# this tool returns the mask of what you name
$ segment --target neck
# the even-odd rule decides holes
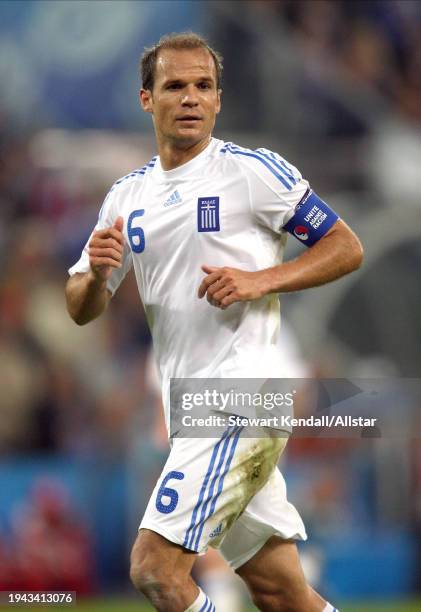
[[[211,139],[211,135],[208,135],[202,140],[193,144],[185,144],[184,146],[172,142],[160,143],[158,141],[158,151],[163,170],[171,170],[186,163],[201,153],[208,145]]]

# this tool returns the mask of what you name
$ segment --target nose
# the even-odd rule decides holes
[[[198,105],[197,92],[194,86],[192,85],[184,89],[181,100],[181,104],[184,106],[191,107],[189,108],[194,107]]]

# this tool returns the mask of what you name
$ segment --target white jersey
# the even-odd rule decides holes
[[[196,295],[204,274],[201,265],[234,267],[249,271],[261,270],[281,263],[287,235],[283,227],[294,214],[294,210],[308,189],[308,184],[297,170],[278,155],[265,149],[253,151],[213,138],[206,149],[192,160],[172,170],[164,171],[157,156],[150,163],[117,181],[106,197],[95,230],[110,227],[118,216],[124,217],[125,249],[123,267],[114,271],[107,285],[113,294],[132,265],[153,339],[154,349],[161,377],[166,420],[169,425],[169,378],[276,378],[282,370],[282,353],[279,348],[280,316],[278,297],[273,293],[258,300],[236,303],[224,310],[216,308]],[[69,270],[70,274],[89,271],[89,257],[86,247],[79,261]]]

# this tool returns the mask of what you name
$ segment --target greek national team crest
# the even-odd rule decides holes
[[[202,197],[198,199],[197,215],[198,223],[198,232],[211,232],[220,231],[219,208],[219,197]]]

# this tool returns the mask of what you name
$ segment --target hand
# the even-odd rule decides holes
[[[218,268],[205,265],[201,268],[207,275],[203,280],[198,291],[198,297],[202,298],[206,295],[207,299],[210,304],[223,310],[235,302],[252,300],[260,298],[270,292],[269,275],[270,270],[264,270],[256,272],[249,272],[233,268],[226,267]]]
[[[104,282],[109,279],[112,273],[114,268],[121,268],[124,245],[124,237],[122,232],[124,221],[120,215],[115,221],[112,227],[94,232],[88,246],[90,267],[95,278],[95,280]]]

